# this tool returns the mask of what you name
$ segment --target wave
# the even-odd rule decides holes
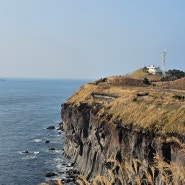
[[[37,143],[42,142],[42,139],[34,138],[36,139],[32,139],[32,141]]]

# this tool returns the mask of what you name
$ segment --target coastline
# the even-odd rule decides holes
[[[153,117],[157,122],[155,124],[151,123],[151,119],[146,119],[142,122],[128,121],[128,115],[139,114],[129,118],[137,121],[146,117],[149,118],[159,107],[163,106],[163,112],[172,111],[168,109],[172,104],[176,106],[183,116],[184,114],[183,104],[185,102],[173,99],[173,92],[165,92],[170,95],[170,98],[162,92],[161,92],[151,88],[146,89],[147,86],[140,84],[140,87],[130,85],[132,83],[139,82],[128,79],[125,80],[122,86],[118,84],[115,85],[110,82],[100,81],[93,83],[86,84],[83,86],[76,92],[67,101],[63,103],[61,115],[65,134],[64,151],[74,165],[87,180],[91,180],[99,176],[106,176],[109,170],[113,173],[114,179],[111,179],[117,184],[123,178],[123,174],[118,170],[116,173],[115,169],[110,169],[110,168],[116,161],[121,164],[124,161],[131,165],[136,160],[143,164],[146,169],[151,167],[151,164],[154,164],[157,156],[164,161],[164,164],[173,163],[185,165],[184,152],[184,148],[180,147],[179,142],[182,146],[185,139],[182,129],[176,127],[176,131],[171,132],[168,124],[162,126],[161,119]],[[161,184],[162,182],[160,176],[155,176],[155,184]],[[176,124],[180,125],[184,118],[178,117],[179,121],[176,118]],[[123,118],[119,112],[118,106],[122,105]],[[131,180],[127,179],[125,183],[134,183],[134,179]],[[115,106],[116,112],[112,115],[113,109],[114,104]],[[162,106],[160,103],[162,94],[163,96]],[[167,107],[164,98],[165,98],[169,104]],[[173,109],[174,113],[172,117],[177,113]],[[138,172],[142,174],[142,168]],[[129,114],[125,112],[130,110]],[[129,85],[125,85],[127,81]],[[110,93],[111,89],[114,93]],[[143,109],[142,113],[139,109]],[[119,183],[123,184],[123,181]]]

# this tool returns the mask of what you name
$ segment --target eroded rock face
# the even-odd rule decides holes
[[[63,128],[65,132],[64,151],[66,156],[67,156],[71,159],[71,163],[74,163],[76,168],[84,175],[89,179],[94,177],[97,175],[102,175],[106,174],[108,169],[107,167],[106,160],[111,158],[121,162],[122,160],[126,159],[130,161],[134,158],[139,160],[146,166],[154,162],[154,157],[157,152],[163,160],[169,163],[171,161],[175,162],[179,162],[185,165],[184,154],[180,149],[180,148],[170,143],[157,141],[158,135],[155,134],[143,129],[134,127],[132,124],[124,125],[124,126],[117,122],[111,124],[104,121],[98,121],[100,120],[96,114],[96,110],[92,108],[87,104],[83,103],[78,106],[70,104],[64,103],[62,106],[62,110],[61,112],[63,124]],[[161,184],[160,179],[156,180],[156,184]]]

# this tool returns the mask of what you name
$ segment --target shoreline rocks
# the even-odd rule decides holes
[[[76,170],[72,168],[71,168],[66,171],[55,173],[57,172],[47,172],[45,173],[45,177],[49,178],[48,179],[48,181],[44,183],[40,183],[39,185],[59,185],[58,181],[59,181],[63,184],[69,184],[74,185],[76,180],[77,180],[78,174],[79,176],[79,171]],[[66,176],[61,176],[65,174],[66,174]],[[63,164],[67,166],[66,167],[69,165],[65,164]]]
[[[46,172],[45,175],[45,177],[52,177],[57,176],[57,174],[53,172]]]
[[[51,130],[55,129],[55,126],[50,126],[45,129],[51,129]]]
[[[63,184],[70,185],[74,185],[79,173],[75,168],[74,170],[74,163],[67,162],[60,164],[63,166],[63,170],[61,171],[51,171],[45,172],[44,176],[47,178],[46,182],[41,183],[38,185],[59,185]],[[59,123],[59,127],[56,129],[60,132],[57,133],[62,133],[63,128],[60,126],[63,124]],[[56,150],[54,146],[53,148],[52,146],[47,149],[52,152],[54,152]],[[50,130],[57,128],[53,126],[48,126],[50,127],[45,128]],[[45,144],[49,144],[50,142],[50,140],[45,140]],[[67,159],[67,158],[63,153],[62,155]],[[63,150],[65,149],[60,149]],[[25,152],[27,152],[26,150]]]

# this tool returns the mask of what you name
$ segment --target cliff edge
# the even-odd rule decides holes
[[[172,182],[175,178],[169,168],[165,174],[170,174],[165,183],[160,173],[159,162],[166,165],[177,164],[182,167],[181,172],[184,170],[185,162],[185,149],[184,145],[185,141],[185,93],[183,90],[171,89],[166,89],[158,85],[147,85],[141,80],[137,80],[129,77],[119,76],[115,76],[98,80],[92,83],[85,84],[66,101],[62,105],[61,115],[62,119],[62,124],[65,134],[64,149],[65,155],[69,157],[71,161],[84,177],[90,180],[100,175],[108,180],[112,184],[135,184],[138,177],[142,183],[151,182],[147,184],[165,184],[168,180]],[[185,183],[185,176],[177,179],[179,185]],[[147,177],[147,174],[152,178]]]

